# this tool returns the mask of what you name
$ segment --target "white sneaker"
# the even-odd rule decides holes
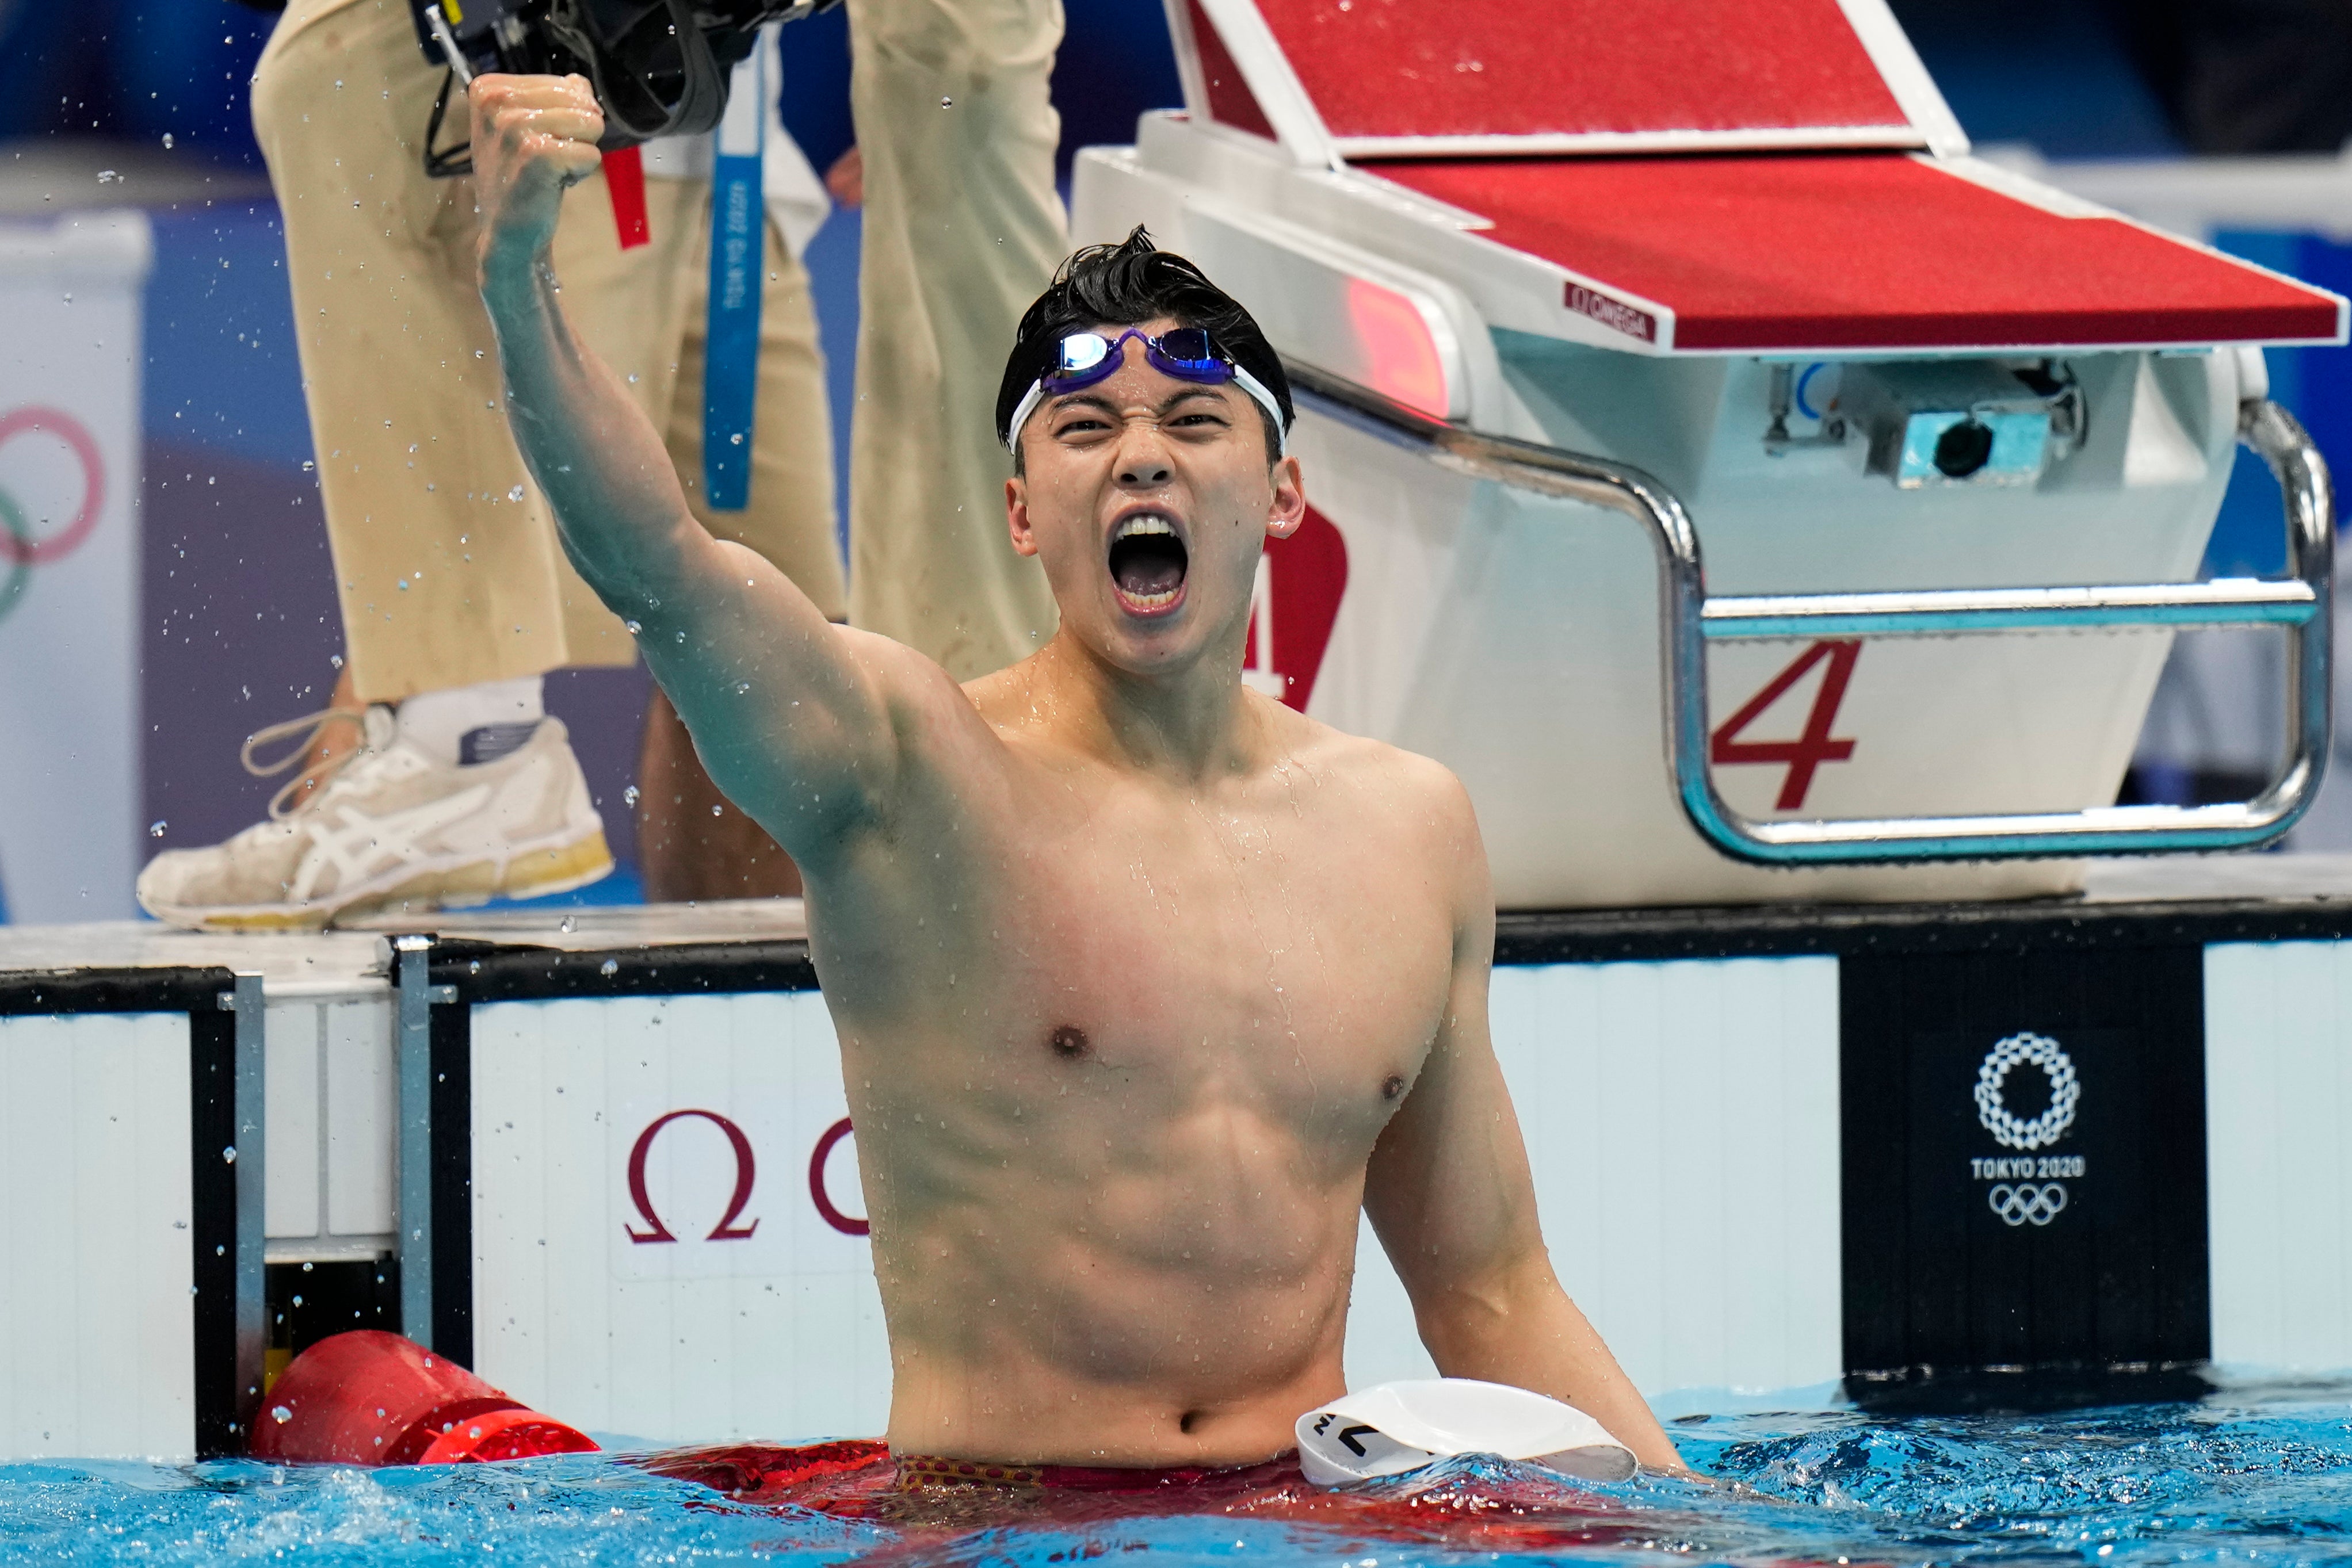
[[[318,928],[343,916],[388,910],[417,912],[481,904],[493,896],[530,897],[571,890],[604,877],[614,864],[583,777],[561,721],[543,717],[526,741],[494,759],[465,765],[444,762],[400,735],[391,708],[376,705],[364,712],[365,745],[298,808],[279,815],[288,790],[273,805],[272,817],[213,847],[163,852],[148,863],[136,883],[138,901],[158,919],[184,927],[212,930]]]

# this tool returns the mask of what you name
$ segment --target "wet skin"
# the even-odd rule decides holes
[[[1270,459],[1256,408],[1243,393],[1165,378],[1131,341],[1109,381],[1042,406],[1021,434],[1026,474],[1006,486],[1011,547],[1040,558],[1062,611],[1060,632],[1031,659],[964,687],[899,643],[830,624],[763,559],[709,536],[688,513],[660,442],[612,377],[572,337],[544,259],[563,184],[595,166],[593,103],[578,79],[488,78],[473,89],[484,294],[499,333],[514,426],[584,578],[627,620],[720,787],[790,850],[806,877],[813,953],[839,1034],[895,1366],[889,1439],[901,1451],[999,1460],[1150,1465],[1252,1463],[1290,1448],[1296,1416],[1343,1391],[1342,1334],[1360,1210],[1369,1212],[1413,1298],[1423,1338],[1444,1373],[1517,1383],[1582,1405],[1654,1464],[1674,1464],[1672,1448],[1555,1278],[1538,1226],[1522,1141],[1486,1034],[1492,900],[1474,817],[1457,781],[1430,761],[1330,730],[1242,685],[1250,590],[1265,539],[1297,528],[1306,508],[1297,462]]]

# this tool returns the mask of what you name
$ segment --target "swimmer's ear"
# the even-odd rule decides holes
[[[1273,538],[1288,538],[1303,525],[1307,507],[1300,468],[1296,457],[1286,455],[1275,465],[1272,473],[1274,490],[1267,520],[1267,533]]]
[[[1013,476],[1005,481],[1005,497],[1009,533],[1013,548],[1021,556],[1035,556],[1038,552],[1038,545],[1030,523],[1024,477]]]

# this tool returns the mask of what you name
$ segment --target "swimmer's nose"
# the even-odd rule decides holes
[[[1124,460],[1119,467],[1118,483],[1127,486],[1152,487],[1166,485],[1172,476],[1172,470],[1164,458],[1157,455],[1135,455]]]

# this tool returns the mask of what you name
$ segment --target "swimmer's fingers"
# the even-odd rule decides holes
[[[469,91],[476,192],[484,224],[485,265],[501,253],[534,254],[552,237],[563,189],[595,171],[602,159],[594,142],[604,134],[604,121],[587,82],[579,77],[524,77],[493,73],[477,78]]]
[[[563,176],[567,183],[595,169],[600,158],[595,146],[606,126],[589,84],[582,77],[528,77],[490,74],[477,78],[469,91],[474,124],[473,141],[478,171],[483,152],[491,150],[500,162],[519,169],[546,166]]]
[[[1737,1501],[1767,1504],[1780,1508],[1795,1508],[1807,1506],[1799,1500],[1761,1490],[1748,1482],[1736,1480],[1721,1480],[1695,1475],[1687,1479],[1697,1479]]]

